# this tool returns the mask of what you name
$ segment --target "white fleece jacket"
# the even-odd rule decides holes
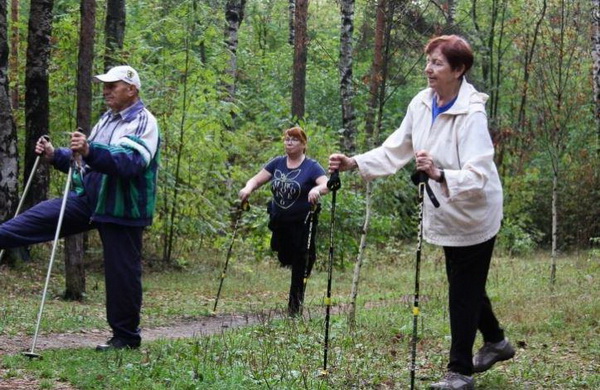
[[[406,115],[399,128],[387,138],[381,146],[366,153],[354,156],[362,176],[366,181],[395,173],[412,159],[417,150],[426,150],[432,155],[436,166],[443,168],[445,173],[445,183],[441,184],[429,179],[429,184],[441,205],[437,210],[425,195],[423,236],[428,243],[445,246],[469,246],[487,241],[498,233],[503,215],[502,207],[503,197],[499,176],[493,159],[494,149],[488,129],[485,106],[488,96],[478,91],[463,78],[456,102],[449,110],[439,115],[432,125],[432,110],[433,90],[428,88],[418,93],[410,103]]]

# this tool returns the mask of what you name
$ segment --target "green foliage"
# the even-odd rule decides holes
[[[543,180],[538,169],[534,168],[527,171],[520,178],[506,177],[503,183],[505,201],[504,214],[501,230],[498,235],[498,249],[511,256],[516,255],[526,255],[532,252],[542,240],[543,232],[539,230],[538,225],[534,221],[536,214],[531,212],[532,209],[539,207],[550,199],[541,199],[540,194],[545,193],[544,187],[548,185],[547,180]],[[551,215],[537,215],[538,217],[546,219]]]
[[[522,226],[523,221],[515,221],[509,218],[505,218],[503,221],[501,230],[499,234],[498,245],[498,249],[510,256],[519,256],[530,255],[535,249],[540,239],[541,233],[532,231],[532,227]]]
[[[270,159],[281,153],[280,132],[293,124],[290,116],[293,48],[288,42],[288,3],[280,1],[247,2],[238,37],[236,92],[233,102],[225,98],[224,84],[234,82],[227,72],[229,56],[223,41],[225,1],[141,0],[127,3],[127,25],[122,61],[134,65],[142,76],[142,98],[158,119],[162,134],[162,158],[157,215],[144,244],[153,263],[160,261],[173,231],[171,263],[189,267],[199,249],[220,248],[230,236],[233,223],[230,211],[240,187]],[[532,245],[550,243],[552,163],[560,165],[559,199],[559,248],[585,247],[590,237],[600,236],[597,142],[594,112],[586,69],[589,29],[581,17],[565,20],[565,34],[572,56],[558,62],[559,2],[549,0],[541,36],[532,52],[533,34],[541,3],[480,1],[476,4],[463,0],[456,2],[455,28],[470,41],[475,51],[475,64],[468,77],[483,91],[493,96],[488,105],[490,122],[498,133],[497,156],[504,186],[506,219],[499,245],[509,251],[529,251]],[[338,150],[338,132],[341,125],[338,60],[339,46],[339,6],[333,1],[310,2],[306,108],[306,116],[301,124],[310,136],[308,155],[326,166],[328,154]],[[386,91],[377,145],[399,126],[411,97],[424,87],[422,46],[432,35],[447,28],[443,10],[426,2],[410,2],[388,14],[392,23]],[[75,122],[79,2],[68,0],[55,4],[50,75],[50,133],[56,146],[66,145],[65,131],[73,131]],[[381,249],[396,240],[411,238],[416,234],[416,192],[408,178],[411,166],[392,177],[376,180],[368,244]],[[373,57],[374,9],[372,2],[356,1],[353,70],[358,153],[366,151],[365,122]],[[335,240],[340,265],[355,257],[364,217],[364,184],[356,174],[342,174],[343,186],[338,195]],[[239,237],[257,260],[270,256],[264,208],[270,196],[267,186],[251,196],[252,210],[244,218]],[[103,71],[105,1],[98,2],[94,69]],[[325,254],[329,241],[331,195],[324,198],[319,237],[320,252]],[[94,86],[93,123],[104,110],[99,84]],[[589,15],[588,3],[568,3],[572,15]],[[64,178],[53,172],[51,194],[60,195]],[[19,28],[25,37],[28,4],[23,4]],[[558,161],[549,150],[552,140],[562,140]],[[554,111],[551,103],[557,101],[557,90],[568,105]],[[22,136],[24,126],[21,111],[15,113]],[[534,56],[527,69],[524,62],[531,52]],[[527,91],[522,118],[520,109]],[[525,85],[525,69],[530,77]],[[555,123],[562,124],[553,134]]]

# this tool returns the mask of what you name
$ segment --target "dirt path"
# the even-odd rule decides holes
[[[272,313],[261,313],[257,314],[245,314],[208,316],[197,320],[178,323],[163,327],[142,329],[143,341],[151,341],[159,339],[190,338],[190,337],[215,334],[231,328],[256,324],[273,318],[279,315]],[[94,332],[86,332],[55,334],[39,334],[35,351],[41,353],[44,349],[63,348],[76,348],[87,347],[94,348],[97,344],[105,342],[112,335],[107,331],[98,331]],[[0,336],[0,356],[14,354],[30,350],[32,341],[32,337],[16,337]]]
[[[260,313],[238,314],[223,314],[175,323],[168,326],[142,329],[143,342],[164,339],[188,338],[213,335],[235,328],[269,322],[271,320],[285,317],[282,311],[272,310]],[[97,344],[105,342],[111,335],[108,330],[57,334],[40,334],[37,340],[35,352],[41,354],[48,349],[77,348],[94,348]],[[20,378],[4,379],[7,370],[0,368],[0,390],[37,390],[41,388],[40,382],[23,374]],[[0,336],[0,356],[16,354],[30,350],[33,337],[16,337]],[[322,307],[305,307],[304,317],[309,318],[322,315]],[[331,314],[347,314],[348,305],[335,305],[331,307]],[[54,382],[52,390],[76,390],[75,388],[64,382]],[[385,302],[367,302],[364,307],[369,308],[380,306]],[[408,303],[412,296],[404,296],[394,301],[398,303]],[[422,301],[427,300],[427,297],[422,297]]]
[[[262,323],[281,316],[281,313],[269,312],[270,313],[240,314],[232,315],[228,314],[205,317],[197,320],[182,322],[163,327],[142,329],[143,341],[163,339],[191,338],[191,337],[216,334],[234,328]],[[55,334],[40,334],[37,340],[35,352],[43,354],[43,350],[63,348],[93,348],[98,344],[106,341],[111,336],[109,332],[99,331],[95,332],[86,332]],[[4,378],[7,371],[0,368],[0,390],[36,390],[41,388],[40,382],[23,374],[20,378]],[[32,337],[16,337],[0,336],[0,356],[17,354],[31,349]],[[72,386],[63,382],[55,382],[53,390],[76,390]]]

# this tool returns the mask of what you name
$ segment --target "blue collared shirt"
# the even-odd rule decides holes
[[[456,101],[458,97],[458,94],[455,98],[445,105],[440,107],[437,103],[437,98],[434,94],[432,108],[432,123],[434,122],[438,115],[450,109]]]

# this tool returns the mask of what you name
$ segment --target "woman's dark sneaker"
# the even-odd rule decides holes
[[[475,389],[473,377],[464,375],[454,372],[450,371],[438,382],[434,383],[430,385],[430,389],[459,390],[473,390]]]
[[[486,371],[492,367],[497,362],[508,360],[514,357],[515,353],[513,346],[509,342],[507,338],[497,343],[485,342],[484,344],[475,355],[473,358],[473,362],[474,372],[478,373]]]

